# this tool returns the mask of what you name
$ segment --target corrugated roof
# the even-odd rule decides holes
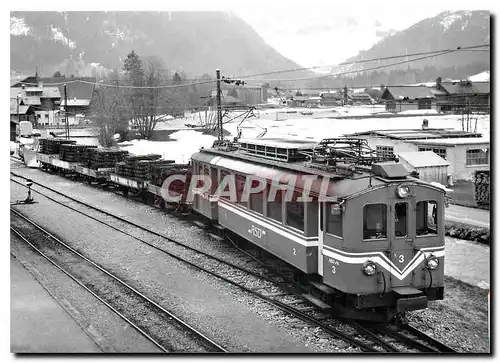
[[[435,98],[435,97],[426,86],[395,86],[397,87],[391,86],[393,87],[386,87],[381,97],[381,98],[386,100],[393,99],[397,100],[410,99]]]
[[[457,138],[463,138],[472,139],[481,137],[482,135],[478,133],[457,130],[450,128],[445,128],[433,129],[430,128],[426,129],[399,129],[377,130],[359,132],[345,135],[353,137],[358,136],[363,136],[374,135],[381,136],[393,139],[409,140],[422,139],[434,139]]]
[[[474,137],[462,138],[458,137],[454,138],[430,139],[418,140],[408,140],[408,142],[419,145],[441,145],[445,146],[464,145],[486,144],[490,144],[490,138],[485,136],[481,137]]]
[[[416,168],[435,166],[447,166],[451,165],[448,162],[432,151],[422,151],[418,152],[403,152],[398,154],[399,158],[402,159],[411,165]]]

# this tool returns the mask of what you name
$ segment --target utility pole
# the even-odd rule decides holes
[[[17,112],[18,124],[20,124],[20,114],[19,109],[20,97],[21,93],[19,92],[18,91],[17,98]]]
[[[67,95],[67,91],[66,84],[64,84],[65,105],[64,111],[65,111],[66,132],[66,139],[69,139],[69,129],[68,116],[68,112]]]
[[[217,94],[216,95],[217,109],[218,141],[222,143],[223,139],[222,119],[221,104],[221,95],[220,74],[220,69],[216,69],[216,90]]]

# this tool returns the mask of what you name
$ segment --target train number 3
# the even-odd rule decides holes
[[[404,255],[399,255],[398,260],[401,264],[402,263],[404,262]]]

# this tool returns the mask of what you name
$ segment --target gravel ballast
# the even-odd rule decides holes
[[[210,238],[205,231],[183,220],[149,206],[144,205],[111,192],[104,191],[36,170],[21,170],[23,174],[63,192],[145,226],[211,253],[224,255],[223,243]],[[464,283],[459,288],[447,278],[445,289],[445,300],[440,302],[431,302],[428,310],[411,313],[411,319],[417,319],[422,313],[422,322],[429,314],[444,315],[445,319],[436,319],[433,323],[435,328],[432,333],[434,337],[453,347],[459,351],[484,352],[482,347],[489,342],[484,337],[484,327],[487,335],[487,316],[474,316],[475,324],[459,314],[459,307],[465,298],[470,307],[478,304],[479,309],[486,300],[482,294],[485,290],[475,288]],[[303,347],[312,351],[351,351],[341,346],[332,346],[331,340],[320,333],[296,323],[288,316],[267,307],[266,304],[242,293],[237,289],[224,285],[205,274],[188,269],[199,284],[195,287],[203,290],[205,285],[216,289],[226,299],[245,305],[246,309],[277,329],[284,330],[289,338],[299,341]],[[186,315],[197,313],[203,321],[197,322],[198,316],[189,316],[192,321],[208,327],[205,307],[186,305],[184,300],[174,295],[168,297],[166,301],[173,304]],[[141,269],[141,264],[150,262],[134,256],[130,259],[124,258],[126,273],[139,283],[148,285],[154,282],[147,276],[144,282],[142,272],[131,272]],[[449,333],[445,327],[454,326],[463,321],[469,328]],[[166,270],[162,267],[158,267],[156,279],[163,275],[176,277],[175,273]],[[194,305],[207,299],[206,294],[194,295],[189,300],[194,302]],[[78,226],[79,230],[91,231],[97,225],[89,222],[87,227]],[[19,185],[19,191],[12,200],[25,198],[25,193]],[[83,216],[72,212],[74,216],[71,220],[83,221]],[[170,280],[172,289],[184,289]],[[454,239],[446,238],[447,250],[450,242],[457,244]],[[251,341],[259,338],[259,333],[247,339]],[[176,260],[164,264],[175,266]],[[153,252],[139,249],[142,253],[151,254]],[[462,258],[461,271],[469,269],[464,267]],[[33,194],[40,201],[45,198]],[[112,249],[101,254],[114,253]],[[489,279],[482,286],[489,286]],[[102,247],[108,248],[107,241]],[[471,295],[464,293],[465,288]],[[163,296],[161,292],[154,292],[159,295]],[[48,217],[46,223],[51,224]],[[15,184],[11,183],[12,191]],[[464,349],[459,347],[464,343]],[[467,286],[474,289],[467,290]],[[460,295],[460,299],[453,298]],[[470,261],[473,266],[475,261]]]

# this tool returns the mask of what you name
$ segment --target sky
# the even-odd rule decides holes
[[[426,6],[432,3],[425,0],[413,3],[398,1],[372,1],[356,0],[351,7],[348,2],[312,0],[308,1],[304,0],[298,3],[293,1],[275,2],[263,7],[257,6],[242,6],[235,9],[235,13],[253,27],[266,42],[285,56],[304,66],[327,65],[337,64],[344,61],[350,57],[357,55],[359,51],[368,49],[392,31],[401,31],[427,18],[433,17],[444,11],[453,10],[471,9],[469,1],[468,6],[460,7],[462,2],[443,0],[433,2],[432,6]]]

